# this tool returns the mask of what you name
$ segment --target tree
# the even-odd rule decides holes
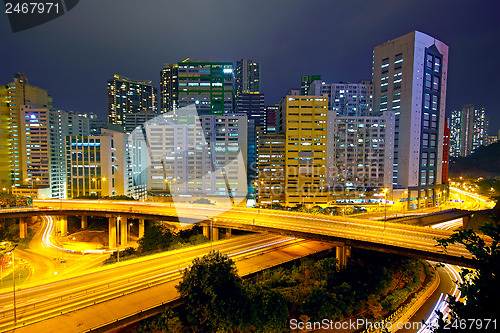
[[[248,299],[240,277],[238,276],[235,264],[228,256],[213,251],[201,258],[194,259],[191,268],[184,271],[182,280],[176,288],[184,299],[187,312],[187,318],[195,331],[212,332],[227,332],[248,327],[251,317]]]
[[[252,311],[251,323],[255,332],[282,332],[286,331],[289,314],[286,298],[279,292],[266,287],[264,287],[254,284],[248,286],[248,293]]]
[[[163,228],[160,224],[155,224],[145,229],[144,236],[138,240],[139,248],[139,252],[146,252],[167,250],[174,242],[176,242],[178,236],[173,234],[170,230]]]
[[[462,244],[473,256],[473,262],[474,270],[464,268],[461,273],[462,281],[458,285],[462,297],[467,301],[465,302],[450,295],[448,302],[451,310],[451,317],[448,322],[452,324],[469,319],[473,320],[482,319],[496,319],[500,318],[500,310],[498,306],[498,301],[500,298],[500,249],[499,245],[500,237],[500,227],[499,218],[493,214],[492,219],[492,223],[487,222],[482,226],[478,228],[484,235],[491,237],[492,241],[486,241],[472,229],[462,229],[457,231],[447,239],[437,241],[446,249],[449,244]],[[444,328],[445,322],[441,313],[437,314],[440,315],[439,326],[435,331],[438,332],[450,332],[450,324],[446,329]],[[457,327],[451,327],[451,330],[460,331],[465,331],[459,326]],[[492,324],[487,331],[495,331]]]
[[[140,325],[135,328],[135,333],[181,333],[183,329],[182,324],[180,320],[172,309],[168,308],[162,313],[151,318],[149,318],[141,322]]]

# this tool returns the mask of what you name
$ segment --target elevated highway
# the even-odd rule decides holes
[[[463,226],[466,226],[468,221],[475,211],[471,211],[458,209],[449,209],[443,211],[415,216],[404,217],[395,219],[391,219],[391,222],[395,222],[409,224],[419,226],[430,226],[449,221],[457,219],[462,219]]]
[[[16,322],[14,323],[13,295],[11,290],[0,290],[0,332],[15,330],[17,332],[61,332],[106,331],[128,320],[161,312],[165,305],[176,301],[179,297],[174,287],[179,281],[182,271],[190,265],[193,259],[207,254],[212,248],[228,255],[235,261],[240,275],[244,277],[269,267],[332,248],[336,244],[311,241],[271,235],[253,234],[167,252],[134,259],[109,266],[105,266],[82,272],[74,272],[61,277],[55,276],[50,282],[43,284],[28,284],[16,289]]]
[[[313,240],[341,242],[348,246],[358,247],[377,251],[395,253],[471,267],[472,257],[462,245],[450,245],[446,251],[439,247],[437,239],[450,237],[452,231],[380,221],[370,221],[362,219],[333,216],[328,216],[260,209],[218,207],[209,205],[174,205],[153,203],[101,201],[96,205],[96,201],[58,200],[39,200],[35,207],[18,210],[7,210],[0,212],[0,216],[33,215],[87,215],[106,216],[112,219],[136,218],[175,221],[178,216],[182,216],[184,221],[201,224],[206,227],[236,229],[277,234],[281,235]],[[453,214],[449,219],[457,219]],[[447,218],[440,218],[441,222]]]

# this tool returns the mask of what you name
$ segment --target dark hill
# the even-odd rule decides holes
[[[461,176],[474,178],[477,177],[491,178],[500,177],[500,141],[488,146],[481,146],[472,154],[466,157],[456,158],[450,161],[449,168],[449,174],[452,178]]]

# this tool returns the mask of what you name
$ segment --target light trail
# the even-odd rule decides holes
[[[493,208],[493,204],[489,201],[485,199],[481,196],[476,194],[465,191],[455,187],[450,187],[450,190],[452,190],[466,196],[468,196],[472,198],[480,201],[486,204],[488,207]]]
[[[42,246],[49,248],[56,249],[56,250],[74,254],[102,254],[108,252],[105,250],[88,250],[80,251],[68,249],[58,246],[52,242],[52,236],[55,228],[55,224],[51,216],[45,216],[48,222],[47,227],[44,231],[42,237]]]
[[[448,304],[449,296],[448,294],[441,293],[438,301],[435,305],[432,312],[426,320],[424,325],[416,332],[419,333],[431,333],[433,332],[432,328],[436,326],[438,319],[437,310],[443,314],[443,319],[446,320],[450,315],[451,310]],[[460,298],[461,294],[458,288],[458,283],[462,283],[462,279],[459,272],[460,268],[458,267],[447,264],[443,265],[447,273],[455,284],[454,289],[451,295],[458,299]]]
[[[463,225],[463,220],[461,219],[454,219],[456,220],[447,221],[432,225],[431,228],[436,229],[450,230],[453,229],[460,227]]]

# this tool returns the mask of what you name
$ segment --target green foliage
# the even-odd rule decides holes
[[[344,208],[336,206],[330,206],[323,208],[317,205],[313,206],[309,206],[300,204],[296,204],[295,206],[289,208],[290,211],[302,212],[307,213],[313,214],[334,215],[340,216],[341,215],[349,215],[362,213],[367,211],[364,207],[354,206],[344,207]],[[272,207],[271,207],[271,209],[277,209]]]
[[[209,240],[201,234],[202,230],[202,227],[196,226],[190,229],[181,231],[177,233],[159,224],[153,224],[145,229],[144,236],[138,240],[139,247],[137,251],[131,247],[120,251],[120,261],[123,261],[155,253],[177,249],[200,244],[205,243]],[[117,253],[115,252],[103,263],[108,264],[117,262]]]
[[[314,320],[325,318],[339,320],[362,310],[365,316],[379,317],[385,312],[381,305],[381,300],[386,308],[396,307],[406,299],[407,295],[419,286],[419,275],[421,264],[417,261],[394,255],[380,255],[360,250],[362,259],[351,260],[345,269],[339,271],[337,259],[327,258],[315,262],[309,259],[304,259],[297,262],[290,268],[277,268],[262,272],[254,280],[244,283],[237,274],[234,263],[228,257],[215,252],[193,261],[192,267],[183,273],[183,281],[176,287],[185,301],[188,324],[196,332],[282,332],[287,331],[288,318],[305,316]],[[389,286],[392,290],[386,296]]]
[[[280,293],[271,289],[253,284],[247,287],[247,291],[253,315],[250,322],[256,332],[282,332],[286,330],[289,313],[286,298]]]
[[[447,239],[437,241],[446,249],[449,244],[462,244],[473,256],[473,265],[475,270],[463,268],[461,274],[463,282],[457,283],[462,296],[466,298],[466,303],[451,296],[448,302],[451,310],[451,320],[489,318],[500,318],[500,311],[498,307],[498,301],[500,298],[500,249],[499,245],[500,237],[500,222],[498,216],[492,216],[493,223],[486,223],[478,229],[485,235],[491,237],[491,243],[486,241],[472,229],[462,229],[457,231]],[[442,321],[440,326],[436,332],[446,332],[450,330],[443,330],[444,321]]]
[[[480,177],[500,177],[500,168],[498,167],[500,164],[500,142],[497,142],[490,145],[478,147],[473,154],[463,157],[450,160],[449,168],[450,176],[454,177],[457,176],[462,176],[475,178]]]
[[[84,195],[73,198],[74,199],[82,199],[107,200],[111,200],[130,201],[137,201],[135,198],[123,195],[111,196],[101,196],[96,194],[93,194],[89,195]]]
[[[145,320],[140,323],[140,325],[135,328],[134,333],[181,333],[183,330],[182,323],[176,314],[172,309],[168,308],[162,313],[151,318]]]
[[[497,199],[498,201],[498,196],[496,195],[500,194],[500,178],[492,179],[484,179],[479,178],[481,179],[474,182],[478,187],[479,193],[483,194],[483,195],[491,197],[493,199]]]
[[[329,292],[322,288],[314,288],[310,294],[306,296],[302,306],[302,311],[312,317],[312,319],[319,320],[322,318],[330,318],[336,320],[342,318],[342,313],[338,307],[337,303],[336,295]]]
[[[139,247],[139,251],[143,252],[166,251],[172,245],[180,241],[179,237],[173,233],[169,230],[163,227],[159,224],[154,224],[145,229],[144,235],[145,236],[138,240]]]
[[[187,318],[195,331],[212,332],[229,332],[249,325],[250,315],[250,308],[249,299],[243,286],[241,278],[238,276],[234,262],[225,255],[213,251],[201,258],[196,258],[193,262],[191,268],[184,271],[182,280],[176,288],[184,299],[187,312]]]
[[[196,204],[201,204],[210,205],[214,205],[214,203],[212,203],[209,199],[203,198],[199,198],[195,200],[191,203]]]
[[[0,192],[0,207],[6,208],[9,207],[21,207],[28,206],[28,197],[21,197],[13,195],[9,193],[4,192]]]
[[[120,260],[127,260],[139,257],[140,256],[138,252],[132,247],[129,247],[122,250],[120,250]],[[118,254],[117,252],[113,252],[110,256],[109,258],[104,261],[104,264],[108,264],[117,262],[118,260]]]
[[[419,277],[421,266],[421,262],[394,255],[382,255],[361,250],[362,255],[358,258],[354,257],[349,261],[345,269],[339,271],[338,262],[335,258],[327,258],[314,262],[308,259],[301,260],[289,269],[279,268],[261,273],[253,283],[264,288],[270,288],[281,293],[288,300],[289,310],[293,318],[304,315],[315,320],[330,318],[336,320],[347,317],[362,309],[367,311],[365,315],[371,315],[375,318],[380,317],[384,310],[380,304],[390,288],[389,298],[383,303],[387,309],[396,307],[406,299],[407,295],[419,287],[420,283]]]

